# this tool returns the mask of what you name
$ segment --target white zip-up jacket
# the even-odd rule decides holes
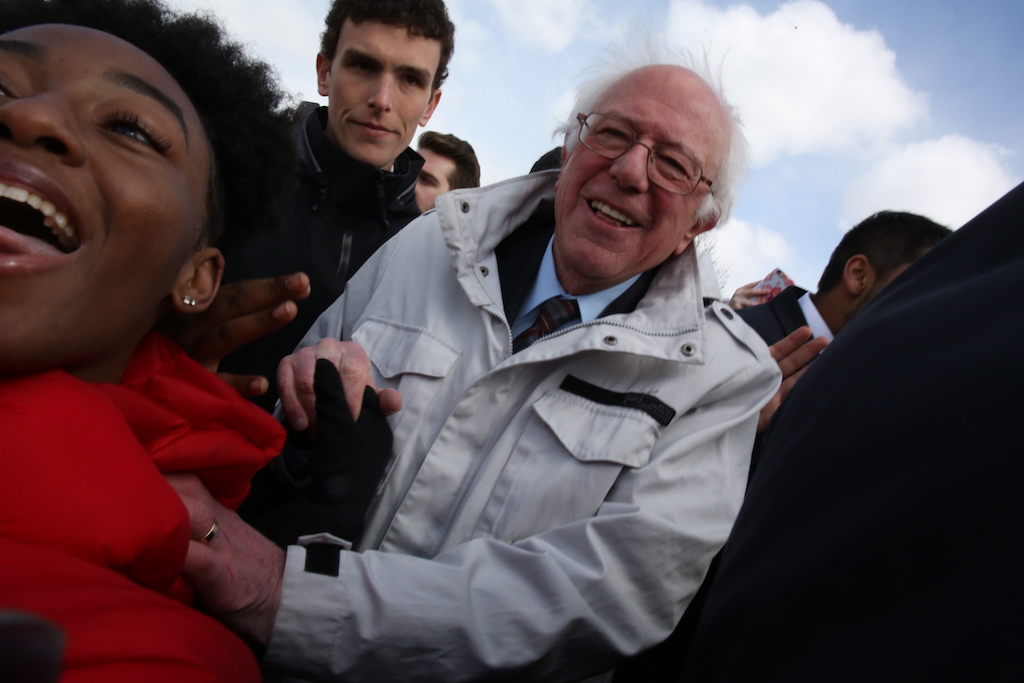
[[[743,498],[758,411],[779,386],[779,371],[762,340],[720,301],[704,306],[694,248],[664,263],[633,313],[612,315],[564,329],[514,355],[494,255],[495,246],[554,194],[554,172],[439,196],[436,211],[423,216],[382,247],[349,283],[346,293],[323,314],[301,345],[329,337],[360,342],[372,360],[376,385],[400,390],[404,408],[392,418],[395,457],[369,516],[360,552],[341,552],[337,577],[306,571],[306,548],[289,548],[281,605],[265,662],[311,678],[361,681],[576,680],[608,671],[620,659],[667,638],[728,534]]]

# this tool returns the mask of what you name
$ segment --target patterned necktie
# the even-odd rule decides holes
[[[541,306],[534,324],[516,337],[513,342],[513,352],[518,353],[542,337],[547,335],[556,330],[564,324],[580,317],[579,307],[576,299],[556,297],[545,300]]]

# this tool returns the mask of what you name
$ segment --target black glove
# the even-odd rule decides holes
[[[316,364],[314,385],[317,411],[317,432],[312,455],[307,468],[308,483],[306,489],[308,497],[317,506],[328,532],[356,543],[362,535],[367,510],[377,490],[391,456],[393,437],[389,424],[381,410],[377,393],[370,387],[365,387],[360,420],[354,421],[348,406],[337,369],[327,360],[319,359]]]
[[[317,432],[315,438],[289,430],[289,439],[282,454],[257,474],[252,483],[252,490],[238,513],[263,534],[282,547],[293,544],[299,536],[326,531],[357,544],[362,534],[367,510],[375,494],[391,455],[393,437],[374,390],[368,387],[364,391],[363,406],[359,421],[353,421],[337,370],[329,361],[320,358],[316,365],[314,380],[317,410]]]

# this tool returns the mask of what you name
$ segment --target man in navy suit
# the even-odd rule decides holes
[[[856,319],[810,369],[778,413],[697,626],[681,680],[689,682],[734,681],[829,681],[1024,680],[1024,591],[1020,590],[1024,569],[1024,507],[1018,502],[1024,485],[1024,458],[1020,457],[1020,417],[1023,412],[1024,358],[1019,349],[1024,323],[1018,300],[1024,281],[1024,188],[1022,184],[925,256]]]
[[[847,232],[833,253],[821,277],[816,295],[798,287],[790,286],[766,304],[741,309],[736,312],[771,346],[804,325],[811,327],[813,338],[824,337],[829,341],[887,284],[921,256],[949,234],[950,230],[922,216],[904,212],[882,211],[869,217]]]

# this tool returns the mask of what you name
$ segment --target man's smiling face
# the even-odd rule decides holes
[[[697,221],[696,214],[710,188],[701,183],[691,195],[679,196],[651,183],[647,175],[648,149],[638,143],[617,159],[610,160],[579,144],[564,153],[564,165],[556,188],[554,258],[558,277],[565,290],[574,294],[592,293],[618,284],[665,261],[670,255],[682,253],[698,233],[714,227],[714,221]],[[696,74],[680,67],[657,65],[636,70],[614,84],[596,106],[595,112],[616,116],[633,127],[642,143],[677,146],[701,165],[704,175],[713,180],[718,177],[728,138],[727,116],[714,93]]]
[[[440,61],[441,46],[439,41],[409,34],[407,28],[370,21],[355,23],[348,19],[341,28],[334,58],[330,60],[322,53],[317,56],[319,94],[329,98],[327,137],[355,159],[389,171],[395,160],[409,145],[418,126],[426,125],[440,98],[440,90],[432,90],[432,83]]]

